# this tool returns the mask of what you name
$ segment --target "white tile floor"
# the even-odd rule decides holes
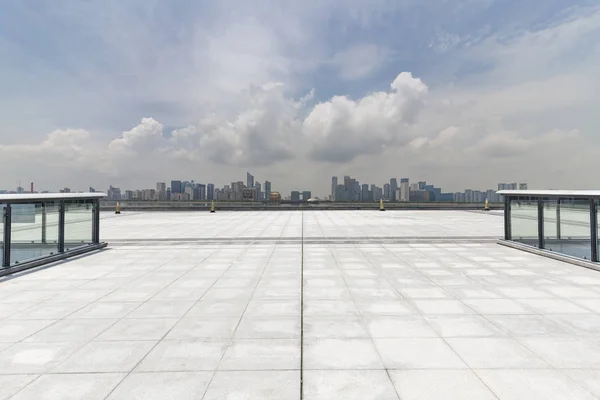
[[[313,211],[309,212],[169,213],[108,215],[102,221],[102,237],[111,244],[108,250],[0,282],[0,399],[301,399],[331,399],[461,399],[600,399],[600,273],[510,249],[477,238],[502,235],[502,217],[466,212],[407,211],[382,213],[363,211]]]

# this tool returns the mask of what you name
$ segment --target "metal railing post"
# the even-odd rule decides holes
[[[92,242],[96,244],[100,242],[100,236],[99,232],[100,222],[100,209],[99,200],[95,200],[93,203],[92,210]]]
[[[557,239],[561,240],[561,209],[560,211],[561,198],[557,199],[556,210],[556,227]]]
[[[505,240],[512,240],[511,217],[511,197],[509,196],[505,196],[504,199],[505,204],[504,205],[504,230]]]
[[[4,209],[3,216],[4,231],[3,232],[3,248],[2,267],[8,268],[10,266],[11,244],[11,222],[12,218],[11,211],[11,204],[6,204]]]
[[[598,248],[598,231],[597,208],[598,210],[597,200],[591,198],[590,203],[590,224],[591,232],[590,230],[591,244],[592,248],[591,249],[591,259],[594,263],[599,261]]]
[[[43,201],[42,206],[42,217],[41,236],[41,240],[42,244],[46,244],[47,242],[47,203]]]
[[[65,247],[65,205],[64,201],[60,201],[58,211],[58,253],[64,253]]]
[[[543,199],[538,199],[538,248],[543,250],[545,246],[544,241],[545,243],[544,230],[544,203]]]

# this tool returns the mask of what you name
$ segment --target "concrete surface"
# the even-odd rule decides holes
[[[502,236],[502,217],[468,212],[313,212],[216,213],[161,213],[104,215],[101,236],[112,244],[107,250],[0,282],[0,399],[301,399],[400,399],[404,400],[471,399],[600,399],[600,273],[500,246],[485,238]]]

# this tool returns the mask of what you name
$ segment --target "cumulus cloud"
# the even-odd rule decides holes
[[[310,143],[310,157],[314,160],[336,162],[348,162],[360,155],[371,154],[378,154],[388,146],[404,144],[411,140],[407,127],[415,121],[421,108],[423,107],[428,88],[419,78],[414,78],[410,72],[402,72],[392,81],[390,92],[375,92],[355,101],[345,96],[336,96],[326,102],[316,105],[303,122],[303,133]]]

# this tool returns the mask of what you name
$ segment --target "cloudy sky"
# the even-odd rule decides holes
[[[221,184],[244,179],[247,169],[260,181],[272,180],[273,190],[312,189],[317,196],[329,193],[331,175],[352,175],[365,182],[383,184],[391,177],[427,180],[449,191],[494,187],[498,181],[528,181],[533,188],[597,188],[600,145],[600,3],[596,0],[222,0],[218,1],[150,0],[3,0],[0,9],[0,188],[10,189],[33,180],[40,189],[106,187],[111,184],[125,188],[155,187],[155,182],[178,179]]]

